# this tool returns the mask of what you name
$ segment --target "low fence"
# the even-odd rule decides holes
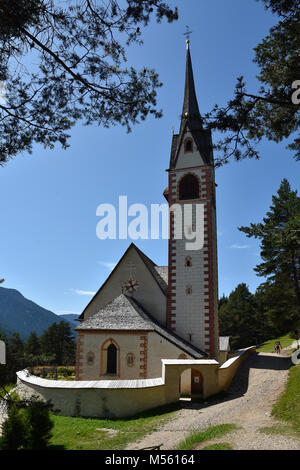
[[[241,364],[248,355],[256,352],[256,346],[252,346],[247,348],[239,350],[235,355],[228,360],[220,367],[218,371],[219,379],[219,390],[220,392],[228,389],[235,375],[237,370]]]
[[[192,368],[200,372],[203,378],[203,398],[209,397],[227,388],[243,358],[256,348],[249,348],[241,351],[237,355],[226,362],[220,367],[218,362],[214,360],[162,360],[162,377],[151,379],[123,380],[74,381],[60,380],[50,380],[37,377],[24,370],[17,373],[18,380],[17,385],[17,391],[21,398],[28,398],[34,394],[46,401],[51,401],[57,413],[66,416],[75,416],[109,418],[118,418],[136,415],[147,410],[178,401],[180,396],[180,376],[186,370]]]

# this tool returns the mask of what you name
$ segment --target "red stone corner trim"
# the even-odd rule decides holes
[[[140,365],[139,369],[140,369],[139,377],[142,378],[147,378],[147,361],[148,341],[148,334],[145,334],[140,336]]]

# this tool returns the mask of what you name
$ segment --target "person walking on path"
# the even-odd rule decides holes
[[[279,354],[280,354],[281,349],[282,349],[280,341],[276,341],[274,347],[276,353]]]

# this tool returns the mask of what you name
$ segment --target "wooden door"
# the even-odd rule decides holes
[[[191,380],[191,392],[194,393],[198,394],[203,392],[203,379],[202,375],[199,371],[192,369]]]

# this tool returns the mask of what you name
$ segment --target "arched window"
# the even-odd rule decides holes
[[[102,345],[100,355],[100,377],[108,375],[120,376],[120,348],[116,341],[112,338],[108,338]]]
[[[189,138],[187,138],[184,143],[184,152],[187,153],[193,152],[193,143],[191,139]]]
[[[199,197],[199,185],[198,180],[195,176],[191,174],[186,174],[181,180],[179,184],[179,200],[183,200],[198,199]]]
[[[112,343],[108,346],[107,351],[107,374],[117,374],[117,350],[116,346]]]

